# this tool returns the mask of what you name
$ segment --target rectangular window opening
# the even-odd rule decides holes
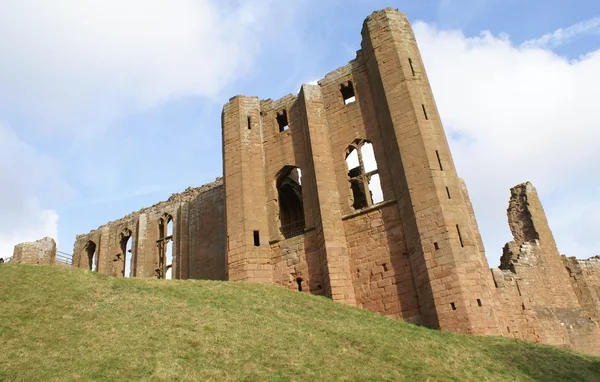
[[[439,250],[439,246],[437,242],[432,243],[434,244],[434,248],[435,250]]]
[[[428,120],[428,117],[426,109],[424,104],[422,104],[422,108],[424,115],[425,119]]]
[[[439,153],[439,152],[440,151],[436,150],[436,155],[438,162],[440,170],[443,171],[443,168],[441,160]]]
[[[347,105],[352,103],[356,101],[356,99],[352,81],[348,81],[347,84],[341,84],[340,90],[344,101],[344,104]]]
[[[459,227],[458,223],[456,226],[456,227],[459,239],[461,246],[462,247],[464,247],[464,245],[463,241]]]
[[[480,299],[477,299],[477,303],[479,307],[482,307],[482,303]]]
[[[253,232],[254,238],[254,246],[256,247],[260,246],[260,240],[259,231],[255,231]]]
[[[455,303],[454,302],[450,302],[452,303],[450,304],[453,311],[457,310],[456,309]]]
[[[283,111],[277,113],[276,119],[279,127],[279,132],[287,131],[289,128],[288,122],[287,113],[286,109],[281,110]]]
[[[411,58],[407,59],[409,60],[410,67],[412,75],[415,76],[415,72],[412,59]]]
[[[251,127],[251,118],[249,115],[247,118],[247,127],[250,131]]]
[[[450,191],[448,187],[446,187],[446,188],[448,199],[451,199],[451,195]]]

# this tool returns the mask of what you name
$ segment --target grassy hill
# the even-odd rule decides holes
[[[250,381],[270,381],[387,380],[391,381],[486,380],[600,381],[600,359],[556,348],[500,338],[464,336],[430,330],[387,318],[368,311],[345,306],[326,299],[267,285],[202,281],[173,281],[117,279],[77,269],[15,265],[0,265],[0,381],[136,380],[155,381],[245,380]]]

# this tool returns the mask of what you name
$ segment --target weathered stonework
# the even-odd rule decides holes
[[[303,85],[297,95],[288,95],[276,101],[238,95],[230,99],[222,110],[223,180],[173,196],[169,200],[131,214],[76,238],[72,265],[122,277],[126,261],[131,261],[132,277],[164,277],[169,268],[173,277],[264,282],[318,295],[414,323],[461,333],[499,335],[568,347],[600,355],[599,313],[600,309],[600,259],[577,260],[560,256],[535,189],[529,182],[512,188],[508,211],[509,224],[515,240],[505,246],[500,267],[490,271],[474,213],[464,182],[458,177],[413,32],[405,15],[390,8],[369,15],[362,28],[362,48],[350,63],[326,75],[317,85]],[[173,243],[171,264],[164,259],[164,245]],[[175,222],[172,233],[164,230],[169,221]],[[131,253],[125,247],[131,241]]]
[[[172,195],[168,200],[130,214],[118,220],[106,224],[87,234],[77,236],[73,254],[73,266],[90,269],[118,277],[167,277],[167,268],[174,279],[184,279],[188,278],[226,280],[224,224],[224,196],[222,180],[218,178],[216,182],[197,188],[189,188],[182,193]],[[130,262],[130,274],[126,274],[126,262]],[[131,239],[131,252],[125,248]],[[171,221],[173,232],[166,232]],[[169,242],[171,249],[161,252],[161,248],[169,249]],[[161,253],[165,255],[161,261]],[[167,263],[169,256],[171,261]]]
[[[55,265],[56,261],[56,244],[53,238],[46,237],[45,238],[32,242],[28,242],[17,244],[14,249],[13,255],[11,259],[11,263],[21,264],[42,265]]]

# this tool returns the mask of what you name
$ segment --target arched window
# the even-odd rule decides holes
[[[120,234],[121,259],[123,262],[123,264],[121,272],[123,277],[132,277],[131,270],[133,261],[132,244],[132,233],[129,229],[125,228]]]
[[[285,166],[279,173],[276,184],[277,184],[279,207],[279,217],[281,225],[280,230],[286,239],[303,234],[305,230],[305,222],[302,192],[302,173],[300,168],[291,166]]]
[[[383,195],[380,183],[380,179],[373,149],[373,145],[369,141],[363,140],[356,140],[350,145],[346,151],[346,160],[350,185],[352,192],[352,205],[354,209],[358,210],[375,204],[383,201]]]
[[[93,273],[97,271],[97,263],[96,248],[96,244],[92,241],[91,240],[85,245],[84,249],[87,257],[89,270],[90,269]]]
[[[165,214],[163,217],[159,219],[159,239],[157,240],[158,254],[158,268],[155,270],[157,278],[162,279],[172,279],[173,251],[173,220],[172,216]]]

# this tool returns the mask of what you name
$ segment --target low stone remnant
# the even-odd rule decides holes
[[[13,256],[11,259],[11,263],[21,264],[44,265],[54,265],[56,257],[56,244],[53,238],[45,237],[44,238],[33,242],[20,243],[15,246]]]

